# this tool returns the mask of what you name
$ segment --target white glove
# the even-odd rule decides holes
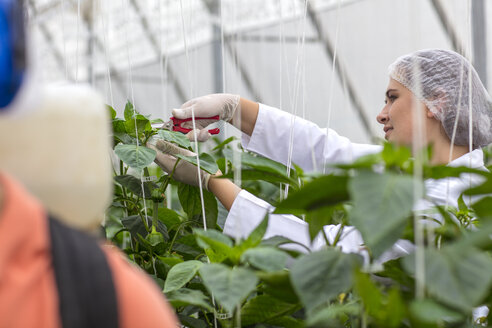
[[[163,140],[156,140],[155,145],[150,142],[146,146],[155,150],[157,154],[155,161],[163,170],[169,174],[171,174],[176,163],[177,159],[174,155],[178,154],[186,156],[196,156],[196,154],[188,150],[179,147],[173,144]],[[199,186],[198,167],[184,160],[180,160],[175,169],[172,177],[177,181],[194,186]],[[203,170],[200,170],[200,178],[202,183],[202,187],[208,190],[208,185],[211,175]]]
[[[195,118],[202,117],[212,117],[218,115],[220,119],[235,125],[235,123],[239,122],[238,118],[240,114],[240,96],[231,94],[212,94],[195,98],[183,104],[180,109],[173,109],[172,113],[174,117],[181,119],[191,118],[193,110]],[[210,136],[210,134],[204,130],[207,126],[215,122],[215,120],[195,120],[195,126],[198,133],[197,137],[198,141],[206,141]],[[190,121],[183,124],[183,127],[189,128],[193,128],[192,121]],[[187,134],[188,139],[194,141],[194,131],[192,131]]]

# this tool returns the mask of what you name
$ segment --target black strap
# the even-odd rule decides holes
[[[110,328],[118,328],[118,312],[116,295],[111,272],[105,256],[97,242],[94,238],[80,231],[70,228],[50,217],[49,221],[54,269],[58,290],[62,328],[69,328],[101,327]]]

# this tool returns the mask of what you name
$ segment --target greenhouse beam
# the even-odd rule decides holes
[[[471,60],[466,53],[466,49],[463,43],[459,38],[458,34],[454,28],[444,8],[443,3],[439,0],[431,0],[431,2],[442,26],[450,41],[452,45],[453,50],[459,53],[465,57],[467,57]]]
[[[155,36],[151,30],[149,23],[147,19],[141,12],[140,8],[135,0],[130,0],[130,2],[139,17],[140,23],[157,56],[158,60],[160,60],[162,54],[159,45]],[[184,89],[179,82],[174,72],[168,64],[168,75],[169,79],[172,83],[177,94],[181,102],[185,102],[187,99]],[[167,56],[163,56],[162,59],[164,62],[167,58]]]
[[[37,24],[40,31],[43,36],[46,40],[50,48],[55,59],[59,65],[62,72],[66,70],[63,64],[65,62],[65,58],[61,53],[56,47],[53,41],[53,37],[46,25],[43,21],[39,21]],[[39,14],[33,0],[29,0],[28,4],[31,8],[33,15],[36,16]],[[67,70],[67,79],[74,82],[74,79]]]
[[[486,27],[485,4],[484,0],[473,0],[472,3],[472,15],[473,51],[473,64],[483,83],[487,89],[487,48]]]
[[[366,114],[367,112],[355,89],[354,85],[347,75],[345,68],[342,66],[339,57],[335,61],[335,69],[339,78],[340,78],[342,84],[345,84],[349,97],[359,115],[360,120],[366,131],[369,137],[375,139],[376,135],[373,131],[369,122],[370,122]],[[316,13],[311,4],[307,1],[307,9],[309,17],[323,45],[326,54],[333,63],[334,59],[334,48],[328,35],[323,30],[321,22],[316,15]]]
[[[226,49],[231,57],[235,59],[237,67],[239,70],[242,79],[251,95],[252,95],[257,102],[262,102],[262,98],[258,90],[255,88],[251,78],[247,70],[240,60],[236,50],[230,40],[233,37],[224,35],[224,41]],[[205,6],[208,10],[211,16],[217,16],[216,13],[218,13],[219,4],[218,0],[210,1],[202,0]],[[215,74],[219,73],[216,69]],[[215,30],[220,32],[220,29]],[[222,60],[226,60],[223,57]],[[214,40],[216,39],[214,36]]]

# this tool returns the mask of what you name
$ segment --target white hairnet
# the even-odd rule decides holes
[[[473,148],[482,147],[492,142],[492,101],[473,66],[470,71],[469,62],[462,56],[452,51],[437,49],[426,49],[402,56],[389,66],[389,73],[390,77],[405,86],[418,98],[423,102],[441,123],[447,135],[451,140],[456,119],[457,119],[457,129],[454,144],[459,145],[469,145],[469,122],[470,116],[469,99],[471,95],[472,137]],[[471,75],[471,92],[469,88],[469,75]]]

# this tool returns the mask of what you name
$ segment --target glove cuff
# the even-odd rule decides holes
[[[208,185],[211,177],[211,175],[202,170],[201,175],[202,173],[202,186],[205,190],[209,191]]]

